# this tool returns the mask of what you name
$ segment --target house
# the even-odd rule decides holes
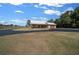
[[[45,21],[30,21],[30,27],[33,28],[45,28],[52,29],[56,28],[56,24],[54,23],[49,22]]]

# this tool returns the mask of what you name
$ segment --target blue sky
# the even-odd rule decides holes
[[[33,3],[25,3],[18,5],[16,5],[8,3],[0,3],[0,23],[5,24],[10,24],[19,25],[23,26],[26,25],[26,22],[28,19],[33,20],[42,21],[46,21],[50,19],[55,19],[60,17],[60,15],[66,11],[70,10],[74,10],[75,8],[79,6],[79,4],[77,3],[71,3],[67,4],[66,2],[66,4],[62,3],[62,4],[55,3],[51,4],[47,4]]]

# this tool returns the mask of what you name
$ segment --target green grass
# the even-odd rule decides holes
[[[71,54],[79,54],[79,33],[77,32],[36,32],[32,33],[28,33],[16,34],[12,35],[0,36],[0,54],[49,54],[47,55],[54,54],[59,54],[57,55],[61,54],[59,55],[64,54],[68,54],[66,55]]]

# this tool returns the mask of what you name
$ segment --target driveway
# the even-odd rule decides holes
[[[25,31],[23,30],[24,31],[20,30],[22,31],[9,29],[7,30],[0,30],[0,36],[9,35],[16,34],[25,33],[38,32],[49,32],[49,31],[53,32],[57,31],[55,32],[79,32],[79,29],[67,28],[58,28],[54,29],[38,29],[26,30]]]

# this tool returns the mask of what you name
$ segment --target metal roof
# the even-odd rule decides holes
[[[48,25],[55,25],[57,24],[53,23],[47,22]]]
[[[57,25],[55,23],[51,23],[46,21],[31,21],[30,24],[42,24],[46,25],[44,24],[51,25]]]
[[[31,24],[46,24],[46,21],[31,21],[30,25]]]

